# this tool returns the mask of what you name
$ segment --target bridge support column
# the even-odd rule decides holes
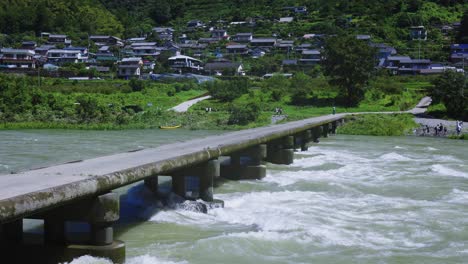
[[[308,149],[308,145],[310,141],[312,138],[312,132],[311,130],[307,130],[305,131],[304,131],[295,136],[295,149],[301,149],[301,151],[307,151]]]
[[[336,134],[336,130],[338,126],[338,121],[333,121],[331,124],[331,132],[332,134]]]
[[[4,245],[7,246],[10,244],[15,244],[13,245],[21,244],[23,241],[23,219],[19,219],[12,222],[6,223],[1,225],[0,232],[0,245]]]
[[[268,144],[267,151],[267,156],[266,160],[271,163],[278,164],[288,165],[293,163],[294,157],[294,136],[288,136],[281,139],[272,142]]]
[[[212,202],[213,200],[213,186],[215,179],[220,176],[220,165],[218,160],[211,160],[203,164],[190,167],[182,169],[178,171],[172,173],[172,184],[173,192],[182,197],[186,199],[197,199],[201,198],[205,201]]]
[[[326,138],[328,137],[329,129],[330,131],[329,124],[324,124],[326,125],[322,125],[322,135],[325,139]]]
[[[22,219],[2,226],[3,231],[8,233],[2,232],[2,237],[7,240],[7,246],[12,249],[5,253],[7,259],[13,259],[20,263],[55,263],[70,262],[75,258],[86,255],[98,257],[108,258],[114,263],[123,263],[125,260],[125,244],[120,241],[114,240],[112,224],[119,219],[120,208],[118,195],[114,193],[108,193],[96,197],[83,200],[32,216],[35,219],[43,219],[44,223],[43,244],[37,243],[37,239],[30,241],[30,234],[27,235],[23,243],[14,244],[15,238],[22,237]],[[85,222],[89,224],[89,234],[80,234],[81,240],[76,238],[76,233],[66,233],[66,221]]]
[[[153,193],[157,195],[159,191],[158,187],[159,183],[158,181],[158,177],[156,174],[155,176],[151,176],[145,179],[144,181],[144,185]]]
[[[115,193],[106,193],[108,194],[101,195],[90,201],[77,206],[76,210],[81,210],[78,216],[72,216],[72,219],[76,217],[80,220],[86,220],[90,225],[90,239],[89,244],[84,244],[68,245],[64,251],[65,255],[65,258],[70,260],[79,256],[87,255],[108,258],[115,263],[123,263],[125,260],[125,245],[123,242],[114,240],[112,224],[119,219],[120,210],[119,195]]]
[[[221,164],[221,177],[233,180],[252,179],[263,179],[266,175],[266,166],[262,164],[262,163],[266,156],[267,151],[267,147],[265,144],[261,144],[236,153],[234,153],[231,155],[229,160],[227,160]]]

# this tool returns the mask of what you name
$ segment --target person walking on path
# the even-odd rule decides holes
[[[336,108],[334,105],[332,109],[332,114],[335,115],[336,113]]]

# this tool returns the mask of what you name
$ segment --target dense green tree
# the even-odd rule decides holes
[[[291,103],[295,105],[306,105],[308,102],[309,97],[313,94],[311,82],[312,84],[312,78],[309,76],[301,72],[299,72],[292,78],[290,83],[291,97]]]
[[[274,74],[272,77],[263,82],[262,91],[266,93],[270,93],[271,95],[271,99],[274,101],[279,101],[286,95],[289,90],[290,84],[289,80],[281,74]]]
[[[468,99],[466,85],[466,78],[463,73],[458,73],[454,71],[446,71],[446,72],[433,81],[434,86],[431,90],[431,95],[434,102],[441,102],[446,106],[447,113],[450,117],[457,118],[468,118]]]
[[[233,125],[246,125],[257,120],[261,112],[261,110],[259,104],[255,102],[251,102],[245,105],[233,106],[232,106],[230,110],[230,115],[228,120],[228,124]]]
[[[341,36],[337,37],[332,37],[327,40],[324,51],[324,72],[329,78],[330,84],[338,86],[341,92],[341,95],[345,97],[345,103],[349,106],[356,106],[363,98],[365,89],[368,82],[373,74],[376,63],[376,50],[370,47],[367,43],[357,39],[353,36]]]
[[[212,97],[219,100],[223,102],[230,102],[248,92],[250,85],[250,81],[246,78],[243,78],[230,81],[224,81],[208,82],[204,84],[205,88],[208,90]]]
[[[457,37],[458,44],[459,43],[468,43],[468,11],[466,11],[463,16],[460,27]]]

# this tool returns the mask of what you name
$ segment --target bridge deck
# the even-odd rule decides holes
[[[6,222],[71,202],[75,200],[102,193],[124,186],[143,179],[148,176],[166,173],[185,166],[199,163],[249,147],[289,135],[323,124],[342,119],[344,114],[324,116],[277,125],[245,130],[183,142],[164,145],[156,148],[146,149],[140,151],[123,153],[74,162],[14,174],[0,175],[0,222]]]

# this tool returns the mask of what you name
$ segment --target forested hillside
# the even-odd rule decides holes
[[[402,33],[398,30],[413,25],[431,26],[460,21],[463,12],[467,10],[467,0],[434,0],[430,1],[414,0],[377,0],[373,1],[355,0],[305,0],[301,1],[279,0],[180,0],[176,1],[162,0],[143,0],[139,1],[127,0],[8,0],[0,2],[0,33],[13,34],[28,32],[33,32],[37,34],[42,31],[73,33],[85,32],[103,34],[112,34],[124,37],[140,33],[155,24],[169,24],[173,26],[182,25],[189,19],[239,21],[254,17],[261,17],[269,19],[287,15],[287,11],[283,11],[284,6],[306,6],[310,12],[302,17],[307,23],[303,30],[325,33],[354,29],[363,33],[370,33],[381,38],[396,38]]]

